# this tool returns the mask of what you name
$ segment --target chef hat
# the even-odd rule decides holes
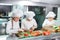
[[[51,12],[48,13],[46,17],[46,18],[53,17],[53,18],[57,15],[55,13],[51,11]]]
[[[28,11],[27,13],[26,11],[26,17],[34,17],[35,15],[36,14],[32,11]]]
[[[15,9],[17,10],[12,11],[12,17],[22,17],[23,15],[23,14],[22,10],[21,10]]]

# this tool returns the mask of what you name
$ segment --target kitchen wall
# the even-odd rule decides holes
[[[60,20],[60,7],[58,7],[58,16],[57,20]]]
[[[60,26],[60,7],[58,7],[57,18],[56,25]]]

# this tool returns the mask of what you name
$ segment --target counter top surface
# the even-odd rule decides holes
[[[0,40],[7,40],[5,39],[9,36],[7,35],[1,35],[0,38]]]
[[[18,37],[18,40],[36,40],[37,39],[39,40],[42,39],[40,40],[44,39],[48,39],[55,38],[59,37],[60,39],[60,33],[54,33],[48,36],[43,36],[31,37],[20,39]],[[9,35],[1,35],[0,38],[0,40],[6,40]]]

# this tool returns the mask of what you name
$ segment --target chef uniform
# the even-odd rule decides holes
[[[55,13],[51,11],[51,12],[48,13],[46,17],[47,19],[44,20],[42,27],[45,28],[49,29],[48,26],[51,27],[49,26],[54,26],[55,22],[54,17],[55,19],[56,14]],[[54,19],[51,21],[49,21],[48,18],[51,17]]]
[[[11,34],[15,35],[13,33],[17,33],[18,31],[19,29],[20,31],[19,21],[15,22],[13,19],[13,21],[11,20],[9,21],[8,21],[6,29],[7,34],[9,34],[9,37],[8,36],[7,40],[17,40],[17,37],[13,36],[15,37],[11,37],[10,35],[13,35]],[[21,10],[17,10],[17,9],[13,11],[12,14],[12,18],[17,17],[22,17],[23,16],[23,12]]]
[[[22,27],[21,28],[25,30],[30,30],[30,28],[33,28],[31,27],[36,28],[37,28],[37,24],[34,18],[33,18],[35,15],[35,13],[31,11],[30,11],[26,13],[26,18],[22,20]],[[30,21],[26,20],[29,19],[30,19]]]

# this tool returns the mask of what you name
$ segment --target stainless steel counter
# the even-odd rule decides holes
[[[6,40],[8,36],[9,35],[0,35],[0,40]]]
[[[32,37],[28,38],[18,39],[21,40],[60,40],[60,33],[54,33],[48,36],[44,36]]]
[[[44,36],[32,37],[25,38],[19,39],[18,37],[18,40],[52,40],[52,39],[56,40],[60,40],[60,33],[54,33],[48,36]],[[0,35],[0,40],[6,40],[8,36],[9,35],[2,35],[1,37]],[[12,39],[12,38],[11,37],[11,39]],[[15,38],[14,37],[14,39],[15,39]]]

